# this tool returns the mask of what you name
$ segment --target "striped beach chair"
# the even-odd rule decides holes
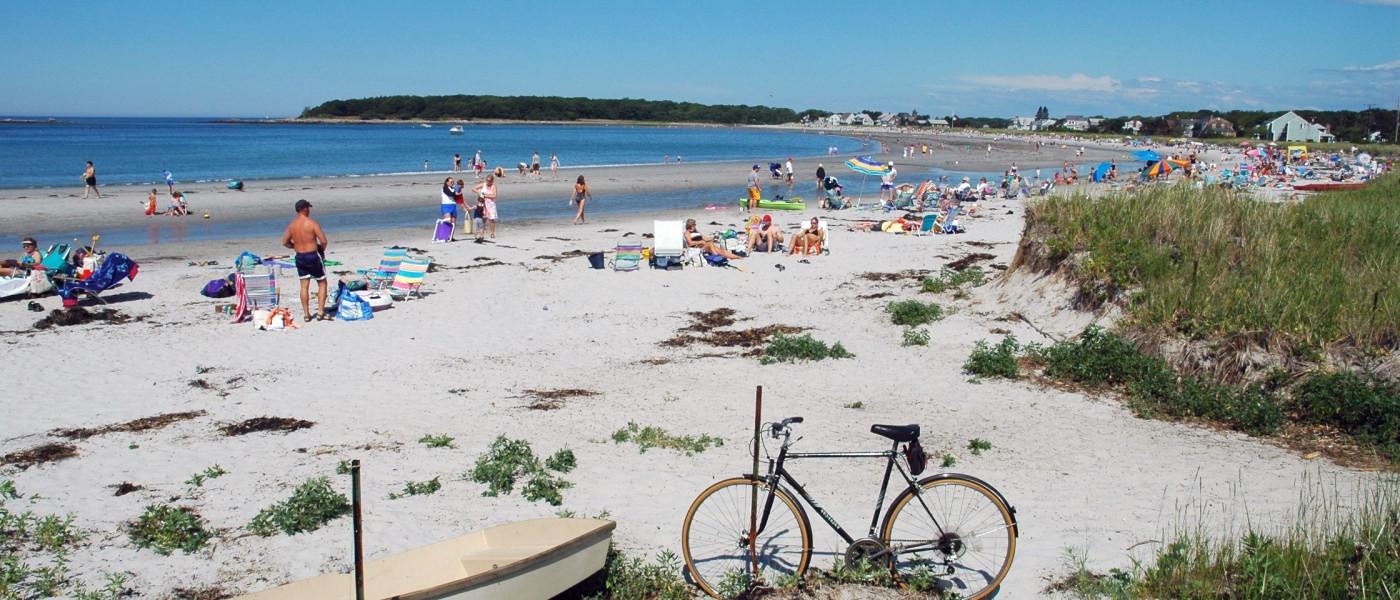
[[[278,306],[279,302],[279,295],[276,283],[276,269],[268,269],[262,273],[238,273],[235,277],[236,304],[233,319],[233,323],[240,323],[249,317],[254,310],[269,310]]]
[[[370,282],[371,287],[380,288],[392,282],[400,268],[400,266],[407,257],[408,249],[400,247],[390,247],[385,249],[378,267],[371,269],[360,269],[356,271]]]
[[[641,243],[622,242],[617,245],[613,265],[614,271],[637,271],[640,267],[642,247]]]
[[[392,299],[405,299],[411,296],[423,297],[420,289],[429,266],[429,261],[407,259],[402,261],[387,289]]]

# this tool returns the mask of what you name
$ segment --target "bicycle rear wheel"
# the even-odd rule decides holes
[[[997,589],[1008,572],[1014,557],[1017,533],[1011,510],[996,491],[980,480],[960,475],[930,477],[920,482],[919,495],[907,489],[897,497],[886,516],[882,534],[883,540],[892,550],[892,568],[900,579],[910,585],[956,593],[957,597],[975,600],[985,598]]]
[[[730,597],[744,590],[749,578],[750,561],[748,536],[750,521],[751,493],[757,487],[760,522],[768,490],[768,484],[742,477],[715,482],[695,499],[686,515],[682,532],[682,548],[685,564],[695,582],[708,594],[715,597]],[[811,530],[804,511],[788,493],[778,487],[767,522],[758,534],[755,544],[759,578],[771,583],[784,576],[799,578],[805,573],[810,560]]]

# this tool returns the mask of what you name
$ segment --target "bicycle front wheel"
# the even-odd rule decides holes
[[[682,548],[685,564],[696,584],[713,597],[732,597],[746,588],[751,568],[749,542],[750,510],[753,491],[757,491],[760,530],[755,541],[758,579],[772,583],[783,577],[800,578],[806,571],[810,559],[811,531],[805,513],[785,490],[778,487],[766,524],[762,523],[762,514],[769,490],[767,483],[742,477],[717,481],[699,495],[688,510],[682,529]]]
[[[900,580],[911,586],[954,593],[959,597],[973,600],[985,598],[997,589],[1008,572],[1015,553],[1017,532],[1011,509],[990,486],[979,480],[959,475],[927,478],[919,483],[919,494],[907,490],[897,497],[886,517],[883,529],[883,541],[891,548],[892,566]]]

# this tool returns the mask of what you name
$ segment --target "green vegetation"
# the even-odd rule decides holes
[[[430,495],[435,493],[441,489],[440,477],[435,477],[431,479],[423,482],[407,481],[400,492],[391,492],[387,497],[392,500],[410,496],[425,495]]]
[[[930,340],[930,334],[926,331],[913,328],[904,330],[901,345],[905,347],[912,346],[927,346]]]
[[[85,600],[113,600],[130,594],[125,585],[125,575],[108,573],[106,586],[95,590],[89,589],[80,581],[73,580],[69,572],[68,550],[84,541],[84,535],[75,525],[73,515],[37,515],[31,511],[16,511],[11,502],[23,498],[11,480],[0,481],[0,599],[9,600],[62,596]],[[37,501],[37,495],[30,497],[29,502]]]
[[[844,408],[851,409],[860,410],[865,408],[863,401],[856,401],[843,405]]]
[[[202,471],[191,476],[185,483],[190,486],[196,488],[202,487],[205,481],[217,478],[228,473],[218,464],[207,468]]]
[[[128,535],[131,542],[139,548],[149,548],[161,555],[168,555],[178,549],[187,554],[194,552],[203,547],[213,534],[207,527],[205,521],[194,509],[162,504],[160,505],[148,505],[140,517],[127,525]]]
[[[1131,572],[1114,569],[1107,575],[1094,574],[1085,568],[1082,553],[1069,552],[1070,574],[1047,588],[1052,592],[1067,592],[1078,598],[1150,598],[1209,599],[1336,598],[1389,597],[1400,578],[1400,537],[1394,534],[1400,507],[1400,492],[1395,478],[1384,478],[1360,497],[1360,507],[1343,515],[1334,500],[1309,498],[1302,504],[1291,527],[1267,533],[1252,528],[1236,539],[1221,539],[1203,534],[1200,527],[1175,533],[1146,564],[1135,565]]]
[[[288,499],[274,504],[260,511],[247,527],[254,534],[265,537],[272,536],[279,532],[289,535],[316,530],[328,522],[348,513],[352,507],[345,495],[335,491],[326,477],[317,477],[306,481],[298,487]]]
[[[666,550],[656,556],[655,562],[650,562],[638,557],[629,557],[614,547],[610,547],[604,570],[606,574],[599,591],[587,597],[591,600],[691,600],[694,588],[681,578],[681,561],[675,554]]]
[[[1015,354],[1020,347],[1014,336],[1008,335],[995,346],[991,346],[981,339],[976,343],[974,349],[963,366],[963,372],[979,377],[997,377],[1013,379],[1019,376],[1019,369]]]
[[[512,440],[501,434],[493,442],[488,451],[477,458],[474,468],[463,475],[472,481],[489,486],[483,495],[494,496],[511,493],[519,480],[526,479],[521,495],[530,502],[544,500],[555,507],[563,503],[562,490],[569,488],[572,484],[553,474],[550,470],[561,472],[571,470],[577,464],[572,452],[566,449],[558,451],[544,464],[536,457],[529,443],[523,440]]]
[[[946,469],[953,468],[956,464],[956,457],[949,453],[944,453],[941,460],[941,468]]]
[[[944,316],[943,309],[937,303],[924,303],[913,299],[888,303],[886,309],[894,324],[911,327],[915,327],[940,320]]]
[[[794,362],[800,360],[808,360],[817,361],[827,359],[853,358],[855,356],[849,352],[838,342],[829,346],[825,343],[815,339],[809,333],[798,336],[778,333],[771,338],[760,359],[761,364],[771,364],[777,362]]]
[[[1308,423],[1331,425],[1364,443],[1373,446],[1392,461],[1400,461],[1400,384],[1386,382],[1372,376],[1345,372],[1315,374],[1307,378],[1293,390],[1293,408],[1298,420]]]
[[[988,441],[981,438],[974,438],[968,441],[967,449],[975,456],[979,456],[985,451],[992,449],[992,444]]]
[[[704,434],[699,436],[687,435],[672,435],[662,428],[651,426],[642,427],[630,420],[626,427],[620,428],[612,436],[614,443],[632,442],[638,445],[640,453],[644,453],[651,448],[659,448],[677,450],[689,455],[703,452],[709,448],[723,446],[723,439]]]
[[[824,116],[830,113],[813,110],[798,113],[790,109],[742,105],[705,105],[696,103],[631,99],[597,99],[542,96],[502,96],[480,95],[418,96],[401,95],[344,100],[333,100],[303,110],[299,118],[331,118],[419,120],[458,120],[481,119],[556,121],[603,120],[737,124],[777,124],[798,122],[802,115]]]
[[[351,472],[351,462],[348,460],[340,460],[337,464],[335,471],[336,475],[349,475]]]
[[[970,266],[960,271],[956,271],[946,267],[942,268],[938,277],[926,277],[921,280],[921,291],[932,293],[941,293],[952,290],[960,290],[965,286],[978,287],[984,284],[986,279],[985,273],[980,267]]]
[[[1314,196],[1299,204],[1270,204],[1217,188],[1198,190],[1185,186],[1157,187],[1129,195],[1050,197],[1027,208],[1027,240],[1015,263],[1041,272],[1066,271],[1080,287],[1078,304],[1092,306],[1110,301],[1124,302],[1132,327],[1197,337],[1237,335],[1246,331],[1256,343],[1302,357],[1339,344],[1375,353],[1395,350],[1400,342],[1400,235],[1400,176],[1391,174],[1362,189]]]
[[[439,435],[425,435],[417,441],[423,444],[430,448],[455,448],[452,443],[455,438],[443,434]]]

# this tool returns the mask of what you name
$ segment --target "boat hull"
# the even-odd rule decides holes
[[[369,562],[365,566],[365,598],[377,600],[471,600],[500,598],[547,599],[562,593],[604,568],[615,522],[595,519],[534,519],[497,526]],[[242,597],[246,600],[340,600],[354,597],[354,574],[330,574],[290,583]]]

